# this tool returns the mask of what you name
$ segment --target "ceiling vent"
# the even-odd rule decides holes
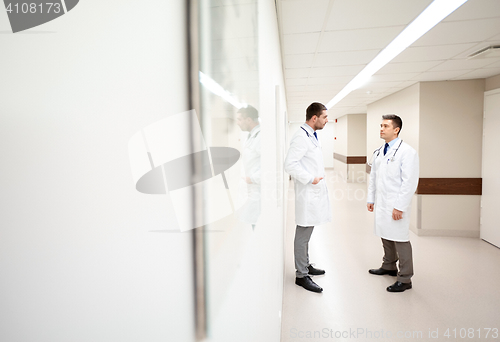
[[[483,58],[500,57],[500,45],[493,45],[481,49],[467,56],[467,59],[479,58]]]

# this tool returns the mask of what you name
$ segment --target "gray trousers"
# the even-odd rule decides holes
[[[303,227],[297,225],[295,234],[294,245],[294,253],[296,273],[296,278],[302,278],[308,275],[309,258],[308,251],[308,245],[314,226],[307,227]]]
[[[397,280],[403,283],[410,283],[412,277],[414,273],[413,271],[412,248],[410,241],[402,242],[388,240],[381,238],[384,250],[384,254],[383,261],[381,268],[388,270],[398,270],[396,263],[399,258],[399,271],[397,275]]]

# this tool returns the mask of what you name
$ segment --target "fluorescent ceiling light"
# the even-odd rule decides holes
[[[353,90],[358,88],[369,81],[369,78],[398,55],[404,50],[450,14],[462,5],[469,0],[435,0],[411,23],[355,77],[331,100],[325,105],[329,109],[339,102]]]
[[[212,93],[219,96],[229,103],[238,109],[249,106],[245,103],[239,102],[230,92],[226,90],[214,80],[200,71],[199,76],[200,83]]]

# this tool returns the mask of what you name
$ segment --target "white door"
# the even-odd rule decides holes
[[[500,248],[500,215],[499,206],[500,184],[500,92],[500,88],[489,92],[485,92],[483,131],[482,196],[481,221],[480,238]]]

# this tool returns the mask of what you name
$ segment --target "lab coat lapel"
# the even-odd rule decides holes
[[[260,125],[255,127],[257,128],[256,129],[250,133],[245,143],[245,146],[249,145],[256,137],[260,132]]]
[[[319,142],[311,132],[310,133],[311,127],[306,124],[304,124],[301,126],[303,130],[305,130],[308,136],[308,137],[312,142],[315,146],[320,146]]]

